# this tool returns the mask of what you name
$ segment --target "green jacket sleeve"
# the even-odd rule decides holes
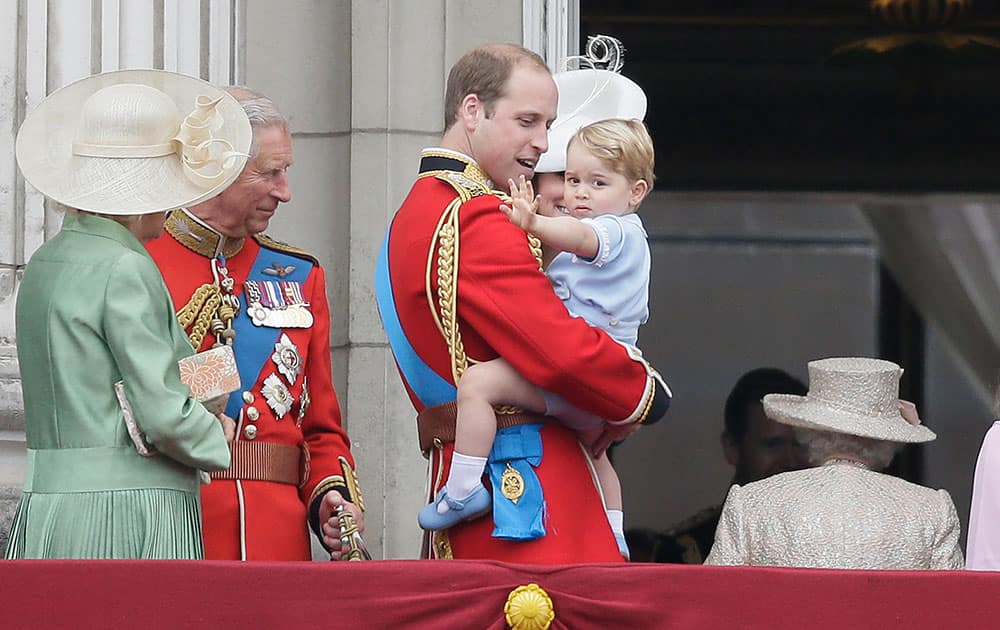
[[[191,467],[203,470],[217,470],[229,467],[230,453],[219,421],[198,402],[190,397],[188,388],[181,382],[177,362],[192,351],[176,321],[169,297],[159,272],[150,257],[132,251],[119,261],[110,276],[105,295],[104,335],[122,376],[126,395],[132,405],[136,420],[146,435],[147,441],[163,454]]]

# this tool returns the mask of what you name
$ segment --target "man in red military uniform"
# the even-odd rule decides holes
[[[557,89],[543,61],[534,53],[513,45],[492,45],[470,51],[455,64],[448,79],[445,108],[445,130],[440,147],[421,153],[420,175],[391,224],[376,274],[376,291],[382,320],[407,390],[417,411],[421,446],[430,459],[431,499],[447,478],[454,434],[454,386],[469,363],[502,356],[530,381],[612,422],[595,451],[661,417],[669,405],[669,393],[657,374],[644,360],[583,320],[571,318],[540,269],[540,249],[523,231],[510,223],[499,207],[501,201],[494,189],[521,175],[528,179],[547,144],[546,129],[556,115]],[[490,460],[494,516],[475,519],[435,533],[425,551],[431,557],[482,558],[531,563],[622,562],[605,513],[589,457],[569,429],[535,414],[498,412],[498,434]],[[491,536],[501,517],[513,516],[515,526],[525,503],[535,504],[544,524],[544,536],[521,542]]]
[[[212,482],[201,489],[206,559],[310,560],[309,524],[337,560],[341,557],[339,506],[349,510],[363,530],[363,505],[353,470],[354,465],[332,381],[325,275],[315,258],[303,252],[262,235],[279,203],[291,200],[286,171],[292,160],[291,139],[286,121],[270,100],[244,89],[229,89],[248,113],[253,129],[252,154],[241,176],[218,198],[169,214],[163,235],[147,245],[161,271],[182,323],[194,347],[203,351],[216,343],[232,343],[243,387],[229,397],[226,413],[238,421],[231,468],[212,475]]]

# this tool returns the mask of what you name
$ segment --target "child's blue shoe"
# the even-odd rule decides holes
[[[418,516],[418,521],[421,528],[431,531],[435,531],[448,528],[462,521],[474,519],[484,514],[490,510],[492,502],[491,496],[484,486],[480,484],[469,496],[461,500],[452,499],[448,496],[446,488],[442,488],[437,494],[434,502],[423,507]],[[437,507],[442,501],[446,502],[449,509],[443,513],[438,512]]]

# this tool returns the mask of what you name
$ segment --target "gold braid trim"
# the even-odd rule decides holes
[[[195,350],[200,348],[204,338],[210,327],[211,320],[216,316],[221,302],[221,295],[219,287],[213,284],[203,284],[193,294],[188,303],[177,312],[176,316],[182,329],[187,330],[190,325],[191,329],[187,335],[190,343]]]
[[[655,378],[651,376],[648,377],[649,383],[649,387],[646,393],[645,400],[641,411],[638,417],[635,421],[636,423],[640,424],[644,423],[652,406],[655,394]]]
[[[457,295],[460,243],[460,210],[463,203],[480,194],[496,194],[502,201],[509,198],[501,193],[471,190],[448,178],[439,176],[439,180],[449,183],[459,195],[449,203],[439,220],[432,237],[425,274],[425,290],[433,318],[448,347],[454,382],[456,386],[469,363],[478,363],[466,355],[457,319]],[[542,243],[536,236],[526,233],[529,248],[542,271]],[[504,406],[496,408],[499,413],[509,414],[521,412],[519,408]],[[432,279],[436,276],[438,285],[435,297]]]
[[[307,251],[278,240],[271,237],[264,233],[258,233],[252,237],[261,247],[285,253],[290,255],[308,260],[314,264],[319,265],[319,261],[314,255]]]
[[[428,304],[431,305],[431,313],[436,326],[441,334],[448,340],[438,313],[437,303],[434,297],[432,280],[434,273],[434,269],[435,257],[444,223],[452,208],[459,200],[452,201],[441,216],[432,236],[431,245],[429,249],[425,273],[425,291]]]
[[[543,261],[543,254],[542,243],[538,237],[530,233],[526,233],[529,248],[532,254],[535,258],[539,266],[539,271],[544,272]]]
[[[437,280],[438,278],[437,303],[440,311],[441,323],[451,359],[453,378],[456,386],[468,364],[457,322],[457,290],[459,263],[459,222],[461,199],[457,198],[449,206],[445,213],[445,220],[438,235]]]
[[[425,277],[425,287],[428,303],[432,305],[432,316],[448,347],[454,383],[458,383],[468,364],[457,322],[457,288],[459,264],[459,219],[462,204],[474,197],[489,192],[477,181],[471,180],[464,175],[454,178],[457,174],[450,172],[440,173],[435,171],[435,177],[451,186],[458,193],[443,212],[432,237]],[[437,275],[438,287],[435,300],[432,278]]]
[[[311,494],[309,500],[306,505],[310,507],[316,499],[321,497],[331,490],[338,490],[341,488],[347,489],[347,483],[343,476],[339,475],[332,475],[325,478],[318,483]]]

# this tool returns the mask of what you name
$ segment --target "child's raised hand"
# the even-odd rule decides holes
[[[522,174],[517,182],[513,180],[507,180],[510,187],[511,205],[501,204],[500,207],[512,223],[527,231],[531,231],[537,218],[538,207],[538,198],[535,194],[531,182],[525,179]]]

